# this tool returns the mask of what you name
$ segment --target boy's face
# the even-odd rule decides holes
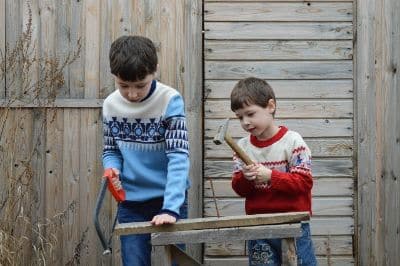
[[[150,90],[152,82],[155,76],[155,74],[149,74],[142,80],[131,82],[133,81],[126,81],[121,79],[117,76],[114,76],[115,80],[115,82],[119,90],[121,95],[127,100],[131,102],[139,102],[145,98],[148,94]]]
[[[273,113],[275,110],[275,102],[271,99],[266,107],[262,107],[258,105],[253,104],[249,105],[245,105],[241,108],[235,111],[236,116],[239,118],[242,128],[260,140],[266,140],[270,138],[277,133],[278,127],[274,123]]]

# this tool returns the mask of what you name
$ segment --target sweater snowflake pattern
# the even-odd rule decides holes
[[[103,130],[104,140],[103,163],[104,168],[116,168],[120,170],[120,179],[128,201],[142,202],[156,198],[163,198],[162,212],[171,212],[179,218],[179,209],[184,201],[185,193],[189,186],[188,176],[189,166],[188,150],[189,148],[183,100],[179,92],[174,89],[154,80],[148,96],[140,102],[131,102],[122,97],[118,89],[105,98],[103,106]]]

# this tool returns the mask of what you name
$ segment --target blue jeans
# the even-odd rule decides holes
[[[124,266],[151,266],[151,245],[150,234],[133,234],[131,235],[124,235],[120,236],[121,246],[121,252],[122,262]],[[118,222],[121,223],[138,222],[151,221],[154,216],[158,214],[162,207],[163,201],[162,197],[144,202],[123,202],[118,205]],[[180,218],[187,218],[187,196],[184,203],[180,209]],[[184,246],[180,246],[180,248],[184,248]]]
[[[264,239],[260,240],[249,240],[248,243],[249,265],[252,266],[272,266],[281,265],[281,239]],[[309,223],[302,223],[302,236],[296,239],[296,247],[297,259],[298,265],[314,266],[318,264],[317,263],[311,238],[310,228]]]

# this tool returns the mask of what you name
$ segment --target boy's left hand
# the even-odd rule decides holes
[[[162,213],[164,214],[161,214],[154,216],[151,222],[152,225],[156,225],[169,224],[174,224],[176,222],[176,218],[175,217],[170,215],[166,213]]]
[[[271,169],[268,168],[261,164],[257,164],[258,170],[257,177],[256,175],[255,182],[258,183],[269,183],[271,179],[271,175],[272,173]]]

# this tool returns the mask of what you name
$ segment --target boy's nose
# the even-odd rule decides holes
[[[130,90],[128,94],[128,96],[130,99],[134,99],[138,97],[138,93],[133,90]]]

